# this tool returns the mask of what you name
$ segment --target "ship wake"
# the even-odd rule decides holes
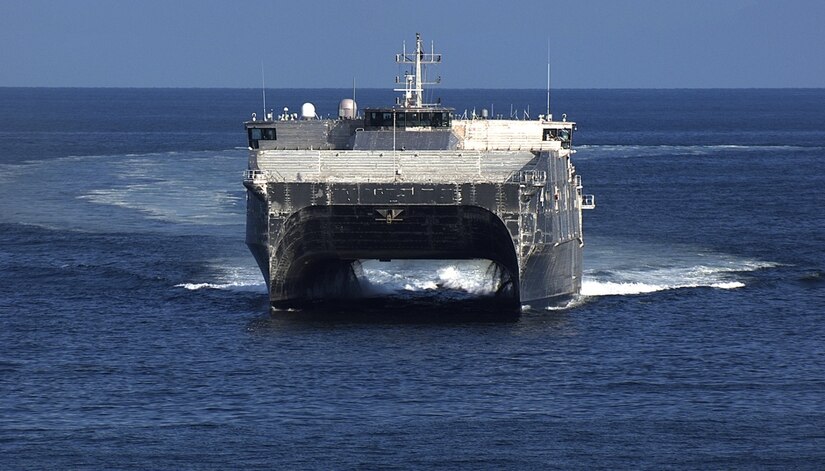
[[[243,263],[245,259],[220,259],[210,262],[204,269],[204,274],[192,281],[175,284],[174,287],[194,291],[206,289],[257,292],[266,292],[266,286],[257,267],[253,265]]]
[[[748,259],[686,246],[664,246],[648,245],[643,248],[624,244],[614,246],[606,241],[604,246],[597,240],[588,247],[581,293],[585,297],[634,295],[689,288],[710,288],[728,290],[744,288],[749,280],[748,272],[779,266],[772,262]]]

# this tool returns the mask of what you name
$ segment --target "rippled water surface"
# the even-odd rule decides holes
[[[485,296],[493,289],[487,264],[480,261],[363,261],[364,286],[377,297],[351,304],[269,312],[263,280],[244,244],[245,191],[239,180],[247,161],[242,121],[259,108],[256,90],[0,89],[0,198],[0,467],[9,469],[478,468],[584,468],[821,469],[825,467],[825,212],[820,201],[825,181],[825,90],[557,91],[553,109],[578,122],[574,162],[598,208],[585,213],[585,269],[582,296],[563,308],[539,312],[529,307],[505,317]],[[443,90],[444,102],[456,108],[543,109],[542,90]],[[267,93],[282,107],[313,100],[320,114],[333,113],[345,90],[280,90]],[[391,102],[389,92],[360,91],[361,106]]]

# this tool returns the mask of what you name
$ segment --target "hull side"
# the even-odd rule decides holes
[[[557,245],[546,245],[537,250],[528,260],[521,278],[520,291],[520,303],[536,308],[540,308],[564,304],[580,292],[581,288],[582,258],[582,245],[576,240],[571,240]]]

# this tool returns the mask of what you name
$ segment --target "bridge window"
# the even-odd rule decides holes
[[[392,127],[394,123],[397,128],[426,127],[430,127],[441,128],[450,127],[450,111],[402,111],[392,112],[372,111],[367,114],[367,121],[366,125],[372,127]],[[396,116],[393,121],[393,114]]]
[[[249,147],[256,149],[259,148],[259,140],[276,140],[276,128],[249,128],[248,133]]]
[[[568,129],[560,129],[558,135],[562,143],[561,147],[565,149],[569,149],[571,145],[572,131]]]
[[[403,127],[433,127],[438,128],[450,126],[450,115],[448,111],[423,111],[421,112],[414,112],[400,113],[398,117],[403,117],[399,121],[404,122]]]
[[[393,123],[393,113],[389,112],[376,111],[372,111],[367,114],[368,120],[367,125],[375,127],[392,127]]]
[[[569,129],[559,129],[545,128],[543,130],[542,141],[561,141],[561,147],[565,149],[570,148],[572,137],[572,131]]]

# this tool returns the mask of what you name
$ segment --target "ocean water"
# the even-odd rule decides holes
[[[381,301],[312,311],[269,312],[263,279],[243,243],[245,192],[240,180],[247,156],[242,121],[261,109],[260,90],[69,89],[0,89],[0,469],[334,469],[371,468],[508,469],[825,469],[825,90],[560,90],[553,93],[554,114],[577,122],[575,163],[598,207],[585,213],[585,267],[583,295],[564,308],[542,311],[525,308],[517,319],[495,320],[484,302],[466,304],[464,317],[443,316],[455,300],[475,299],[491,289],[485,264],[462,261],[363,263],[367,286]],[[443,101],[459,111],[488,108],[495,114],[542,114],[545,97],[542,90],[440,90]],[[267,100],[277,110],[313,100],[321,115],[333,114],[347,90],[268,90]],[[357,97],[361,107],[393,102],[391,91],[362,90]]]

